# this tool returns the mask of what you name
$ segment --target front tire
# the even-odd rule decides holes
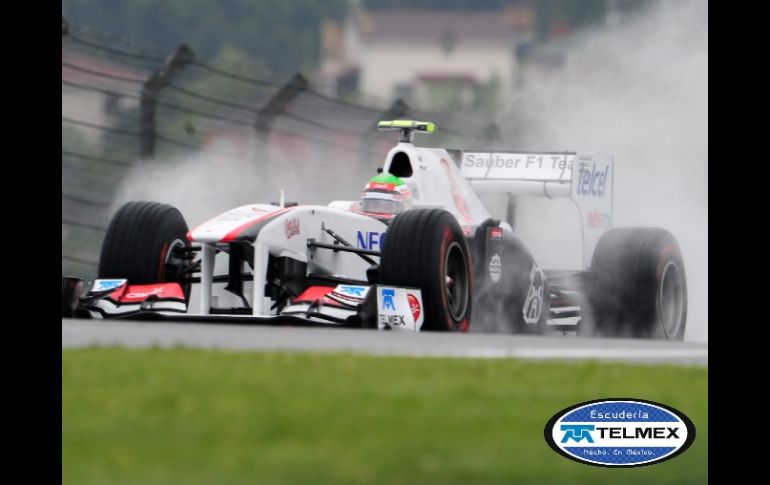
[[[687,308],[687,293],[685,272],[682,254],[675,238],[667,231],[657,228],[617,228],[607,232],[600,238],[593,256],[587,282],[587,293],[593,316],[594,332],[605,336],[667,339],[681,341],[684,337]]]
[[[465,237],[456,219],[447,211],[440,209],[417,209],[401,213],[394,218],[387,231],[381,255],[380,274],[380,284],[421,288],[425,313],[425,319],[422,330],[468,332],[472,306],[472,284],[470,255]]]
[[[188,226],[179,210],[169,205],[152,202],[128,202],[121,207],[110,222],[102,247],[98,272],[99,278],[127,278],[130,284],[148,284],[162,282],[178,282],[179,273],[187,265],[189,260],[179,259],[173,249],[190,245],[187,239]],[[189,284],[182,285],[185,295],[189,295]]]

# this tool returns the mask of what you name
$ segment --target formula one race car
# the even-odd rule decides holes
[[[672,234],[657,228],[612,228],[613,157],[599,153],[464,151],[417,147],[413,143],[414,134],[434,132],[434,123],[397,120],[380,122],[379,129],[401,131],[401,141],[389,152],[379,175],[369,182],[360,201],[335,201],[326,206],[305,206],[285,203],[242,205],[189,230],[181,212],[166,204],[131,201],[120,208],[111,221],[102,248],[98,278],[88,285],[76,278],[63,278],[63,316],[336,326],[438,331],[479,329],[523,333],[542,333],[551,325],[571,320],[573,328],[585,334],[683,339],[686,317],[686,283],[682,254]],[[477,195],[485,192],[571,198],[580,212],[583,244],[583,271],[559,271],[540,268],[507,221],[494,220]]]

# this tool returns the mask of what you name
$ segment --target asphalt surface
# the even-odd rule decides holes
[[[493,334],[423,333],[332,328],[310,328],[283,326],[253,326],[218,324],[142,322],[109,320],[80,320],[62,319],[62,349],[115,345],[134,348],[183,346],[193,348],[337,352],[377,355],[428,357],[487,358],[518,358],[542,360],[592,360],[708,366],[708,344],[641,340],[635,339],[606,339],[582,338],[568,335],[526,336]]]

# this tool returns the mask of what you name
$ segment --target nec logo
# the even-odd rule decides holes
[[[383,300],[383,310],[389,309],[395,311],[396,309],[393,299],[395,296],[395,289],[381,289],[381,293]]]
[[[381,250],[385,237],[385,233],[381,233],[373,231],[357,231],[357,246],[360,248],[370,250]]]
[[[561,425],[560,429],[565,432],[564,436],[560,443],[565,443],[570,439],[576,442],[579,442],[585,439],[590,443],[595,443],[589,431],[595,431],[595,425]]]

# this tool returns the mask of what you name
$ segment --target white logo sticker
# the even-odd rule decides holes
[[[96,279],[93,284],[91,291],[94,292],[99,292],[113,290],[118,288],[126,283],[128,279]]]
[[[423,323],[424,319],[421,291],[416,289],[408,289],[400,287],[389,287],[377,286],[377,299],[378,313],[377,317],[379,329],[386,329],[419,331]]]
[[[534,262],[532,268],[530,275],[530,285],[526,299],[523,308],[523,318],[525,323],[534,325],[538,323],[542,313],[545,283],[545,276],[541,269]]]
[[[490,260],[489,269],[489,273],[491,278],[495,283],[499,281],[501,276],[502,268],[501,259],[498,254],[494,254]]]

